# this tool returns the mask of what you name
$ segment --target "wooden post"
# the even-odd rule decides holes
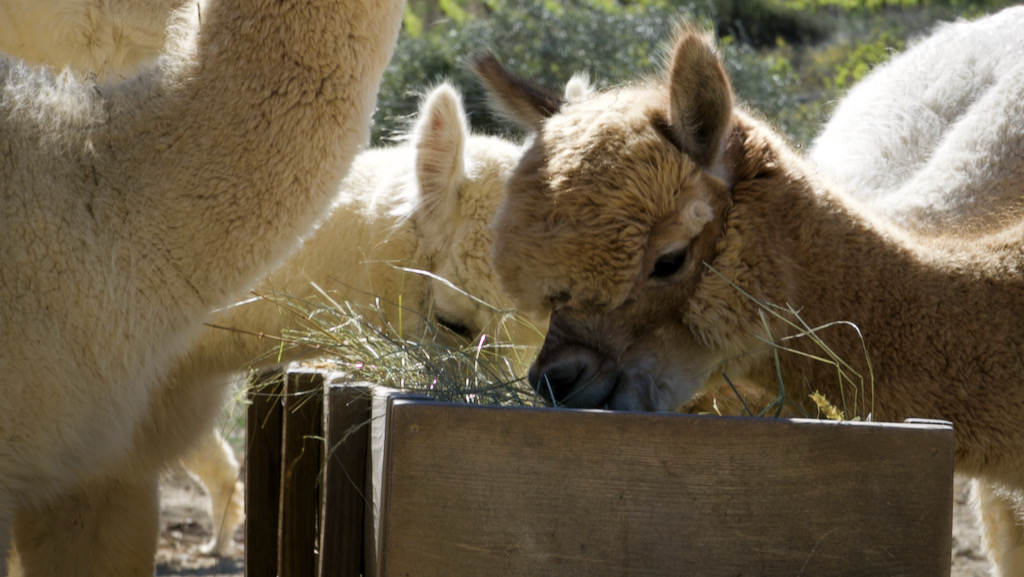
[[[371,384],[349,384],[336,379],[325,386],[325,407],[324,477],[321,531],[320,577],[359,577],[364,574],[364,530],[368,493],[366,484],[367,470],[367,449],[369,440]]]
[[[317,371],[291,370],[286,372],[282,422],[283,434],[281,456],[280,524],[278,570],[278,577],[315,577],[318,565],[317,559],[318,551],[319,476],[321,469],[323,422],[323,374]]]
[[[276,577],[277,561],[278,524],[281,472],[281,400],[283,377],[279,370],[255,374],[250,381],[248,395],[250,402],[246,419],[245,507],[246,519],[244,528],[245,544],[245,558],[244,569],[246,577]]]

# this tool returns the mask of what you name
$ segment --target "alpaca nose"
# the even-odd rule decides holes
[[[600,399],[590,399],[594,394],[586,394],[590,386],[597,377],[600,369],[600,361],[595,353],[585,349],[578,349],[563,355],[552,361],[545,363],[538,359],[531,368],[528,374],[528,379],[532,387],[542,396],[557,406],[586,407],[598,406],[608,393],[600,392]],[[590,391],[595,394],[601,391]]]

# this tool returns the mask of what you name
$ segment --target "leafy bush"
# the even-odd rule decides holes
[[[833,84],[839,90],[846,90],[865,76],[875,66],[888,60],[893,52],[902,51],[904,47],[904,42],[889,33],[882,33],[875,40],[857,45],[844,63],[837,69]]]
[[[547,10],[541,2],[518,2],[484,19],[471,20],[462,25],[449,21],[440,22],[418,37],[406,34],[401,37],[394,58],[385,74],[379,98],[380,109],[373,135],[376,141],[402,124],[402,119],[415,113],[418,94],[447,78],[463,91],[474,128],[482,132],[501,133],[511,130],[487,108],[482,89],[469,68],[469,59],[490,50],[511,70],[553,89],[560,89],[575,71],[588,71],[602,86],[656,70],[658,46],[670,36],[675,16],[666,9],[652,8],[639,12],[610,13],[575,7],[554,11]]]
[[[628,10],[603,11],[569,4],[551,11],[541,2],[511,1],[485,19],[470,19],[461,24],[451,20],[439,22],[419,36],[403,34],[383,81],[374,131],[375,144],[403,128],[406,119],[415,113],[419,95],[446,78],[462,89],[474,129],[489,133],[514,133],[514,128],[503,122],[487,107],[482,89],[468,67],[469,59],[490,49],[510,70],[558,91],[574,72],[586,71],[601,88],[657,72],[673,29],[681,15],[702,20],[693,3],[680,10],[656,5]],[[771,118],[794,104],[789,95],[797,77],[787,59],[780,56],[763,57],[750,46],[727,36],[723,41],[724,58],[739,96]]]
[[[845,90],[905,45],[905,39],[926,32],[940,19],[994,10],[1013,3],[1003,0],[562,0],[410,0],[410,11],[393,60],[384,77],[373,133],[374,145],[406,129],[407,119],[416,112],[419,95],[446,78],[462,89],[475,131],[514,135],[516,130],[495,116],[486,104],[483,92],[468,66],[469,59],[490,49],[510,70],[558,91],[574,72],[585,71],[602,88],[657,71],[676,20],[685,16],[715,27],[721,38],[724,59],[739,99],[771,120],[798,145],[808,144]]]
[[[710,7],[712,16],[719,34],[733,37],[743,43],[758,48],[772,48],[780,38],[787,43],[811,44],[819,42],[826,38],[829,29],[811,12],[799,10],[778,2],[758,1],[735,1],[719,0]]]

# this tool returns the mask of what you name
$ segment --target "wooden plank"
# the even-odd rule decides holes
[[[385,457],[384,459],[386,431],[392,404],[396,399],[405,398],[401,392],[394,389],[377,386],[372,389],[370,435],[369,440],[366,485],[369,489],[370,497],[366,511],[364,536],[365,544],[365,576],[376,577],[380,574],[379,560],[381,554],[380,517]]]
[[[364,570],[364,535],[367,499],[367,462],[371,409],[371,387],[366,384],[359,385],[347,383],[329,382],[325,389],[324,429],[325,433],[323,498],[321,518],[321,540],[323,552],[320,557],[320,577],[360,577]]]
[[[321,468],[323,421],[323,374],[317,371],[289,369],[286,374],[282,424],[283,432],[281,456],[280,525],[277,568],[279,577],[315,577],[318,565],[319,491],[319,475]]]
[[[379,561],[381,553],[381,525],[382,487],[384,483],[385,455],[387,432],[391,408],[395,400],[411,400],[434,403],[432,399],[424,395],[404,393],[398,390],[374,385],[372,391],[366,485],[368,489],[368,502],[364,534],[365,548],[364,561],[365,577],[377,577],[380,573]]]
[[[387,427],[381,521],[380,575],[421,577],[463,575],[542,576],[723,576],[868,575],[949,576],[950,566],[953,452],[952,427],[939,424],[892,425],[535,409],[472,407],[396,400]]]
[[[246,577],[276,577],[277,559],[278,523],[281,471],[280,465],[281,441],[281,399],[283,380],[280,372],[257,374],[251,379],[248,394],[250,404],[247,410],[246,421],[245,507],[246,521],[244,526],[245,556],[244,568]]]

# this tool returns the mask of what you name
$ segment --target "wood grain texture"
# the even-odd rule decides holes
[[[316,371],[288,370],[285,381],[285,394],[283,400],[280,506],[280,537],[278,543],[278,577],[315,577],[318,568],[320,492],[321,457],[323,452],[323,393],[324,375]]]
[[[324,498],[321,519],[321,536],[320,577],[359,577],[364,574],[364,536],[367,500],[366,486],[369,433],[371,388],[367,385],[361,386],[328,383],[325,392]]]
[[[700,576],[950,575],[953,448],[952,428],[941,424],[896,425],[726,418],[681,415],[477,407],[395,400],[387,427],[381,517],[380,574],[387,577],[474,576]]]
[[[250,404],[247,410],[246,423],[245,505],[246,521],[244,528],[245,550],[245,577],[276,577],[277,565],[278,520],[280,499],[281,463],[281,397],[283,379],[279,371],[258,375],[252,379],[248,392]]]
[[[379,562],[382,544],[381,533],[381,509],[386,447],[385,442],[387,430],[390,422],[390,412],[395,401],[402,399],[418,400],[432,402],[422,396],[408,395],[397,390],[375,385],[372,390],[371,409],[371,422],[368,453],[368,469],[366,482],[367,492],[372,498],[373,505],[367,508],[365,531],[366,552],[365,575],[376,576],[380,574]]]

